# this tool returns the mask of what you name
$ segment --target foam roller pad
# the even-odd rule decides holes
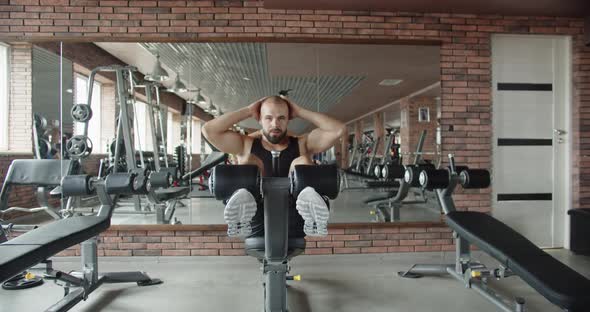
[[[107,194],[133,194],[134,190],[133,186],[136,174],[132,173],[112,173],[107,176],[105,180],[105,186]]]
[[[433,170],[435,169],[434,165],[430,164],[424,164],[420,165],[409,165],[405,166],[405,173],[404,178],[406,183],[407,183],[412,187],[420,187],[419,176],[421,171],[426,170]]]
[[[491,182],[489,170],[482,169],[470,169],[466,170],[462,170],[460,174],[463,188],[469,189],[488,188]]]
[[[210,184],[211,191],[217,200],[224,200],[230,198],[233,193],[237,190],[243,188],[247,189],[250,193],[256,197],[260,196],[260,176],[258,167],[255,165],[227,165],[221,164],[214,167],[212,170],[210,178]]]
[[[89,195],[92,193],[92,189],[90,186],[90,175],[67,175],[62,178],[61,189],[62,187],[62,193],[64,197],[74,196]]]
[[[450,171],[443,169],[441,170],[429,169],[427,170],[423,170],[420,172],[419,181],[421,186],[425,188],[430,190],[435,189],[442,189],[446,188],[449,184],[450,180]]]
[[[309,186],[314,188],[317,193],[328,197],[331,199],[335,199],[339,192],[339,181],[338,168],[334,165],[296,165],[294,170],[291,174],[292,195],[295,199],[304,188]]]
[[[152,172],[149,176],[149,181],[150,187],[151,189],[156,188],[168,188],[170,185],[172,178],[171,173],[167,171],[162,171],[158,172]]]
[[[388,164],[383,167],[382,172],[382,176],[388,180],[403,178],[405,170],[404,166],[403,165],[395,164]]]

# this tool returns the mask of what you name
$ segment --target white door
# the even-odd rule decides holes
[[[517,35],[495,35],[492,39],[492,65],[493,101],[492,105],[493,135],[493,185],[492,214],[541,247],[567,247],[566,214],[570,206],[570,122],[570,44],[570,37]]]

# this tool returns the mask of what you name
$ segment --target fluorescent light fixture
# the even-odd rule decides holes
[[[180,80],[180,76],[178,72],[175,81],[173,85],[166,90],[169,92],[174,92],[172,93],[178,92],[183,93],[188,91],[188,90],[185,84]]]
[[[145,75],[144,78],[146,80],[156,82],[160,82],[165,81],[169,79],[169,75],[167,71],[161,66],[161,63],[159,58],[159,54],[156,54],[156,62],[151,72]]]
[[[404,81],[400,79],[384,79],[378,84],[381,86],[394,86],[399,84]]]

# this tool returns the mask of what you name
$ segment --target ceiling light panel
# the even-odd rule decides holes
[[[183,79],[189,89],[201,88],[204,95],[211,99],[226,111],[237,110],[262,97],[275,94],[284,89],[293,89],[289,95],[292,100],[306,108],[314,111],[327,112],[345,96],[351,92],[365,77],[357,76],[270,76],[267,55],[267,45],[263,43],[140,43],[146,48],[159,53],[161,62],[165,64],[170,68],[181,71]],[[305,129],[309,124],[300,120],[295,120],[289,124],[292,131],[299,132]],[[258,125],[251,121],[243,125],[253,127]]]

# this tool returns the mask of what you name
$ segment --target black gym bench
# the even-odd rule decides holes
[[[502,278],[516,275],[555,305],[566,311],[577,312],[590,311],[590,297],[587,292],[590,287],[590,280],[562,263],[535,245],[522,235],[500,221],[485,213],[469,211],[457,211],[451,195],[459,183],[465,188],[484,188],[489,186],[490,179],[488,170],[457,170],[454,165],[454,160],[450,156],[451,166],[449,170],[425,170],[420,173],[420,182],[423,187],[436,191],[439,203],[446,216],[445,221],[453,231],[456,242],[456,259],[454,264],[442,265],[416,265],[406,272],[398,272],[403,277],[420,277],[424,275],[442,275],[449,274],[464,283],[466,287],[475,290],[504,311],[522,312],[525,308],[525,300],[517,297],[513,302],[509,303],[487,285],[487,278]],[[470,245],[476,246],[482,251],[488,254],[500,263],[500,267],[496,269],[489,269],[483,265],[471,261]]]
[[[154,285],[162,282],[157,279],[152,279],[146,274],[142,272],[119,272],[98,274],[97,236],[110,226],[110,221],[114,208],[112,195],[129,194],[137,194],[143,190],[137,186],[138,176],[134,173],[113,173],[104,178],[92,178],[86,175],[73,175],[65,176],[62,180],[62,192],[65,197],[97,194],[101,205],[96,215],[74,217],[58,220],[25,233],[15,238],[0,244],[0,282],[3,282],[31,267],[43,262],[47,265],[44,276],[45,279],[58,280],[64,283],[65,293],[64,297],[45,311],[67,311],[80,301],[85,300],[90,293],[104,283],[122,283],[133,282],[141,286]],[[47,259],[68,248],[81,243],[82,271],[68,273],[52,269],[51,261]],[[149,189],[163,187],[168,187],[172,179],[169,173],[153,173],[147,178]]]
[[[262,265],[264,297],[264,312],[287,312],[287,280],[297,280],[297,276],[289,276],[290,271],[289,260],[305,251],[306,242],[303,237],[289,237],[289,203],[292,198],[297,198],[298,194],[307,186],[313,187],[319,194],[335,199],[339,192],[337,167],[333,165],[296,165],[289,177],[261,177],[257,165],[220,165],[215,167],[211,175],[211,182],[212,192],[217,200],[228,200],[236,190],[244,188],[264,203],[264,237],[247,237],[244,242],[246,254],[257,258]],[[278,172],[278,161],[279,153],[273,153],[273,172]]]

